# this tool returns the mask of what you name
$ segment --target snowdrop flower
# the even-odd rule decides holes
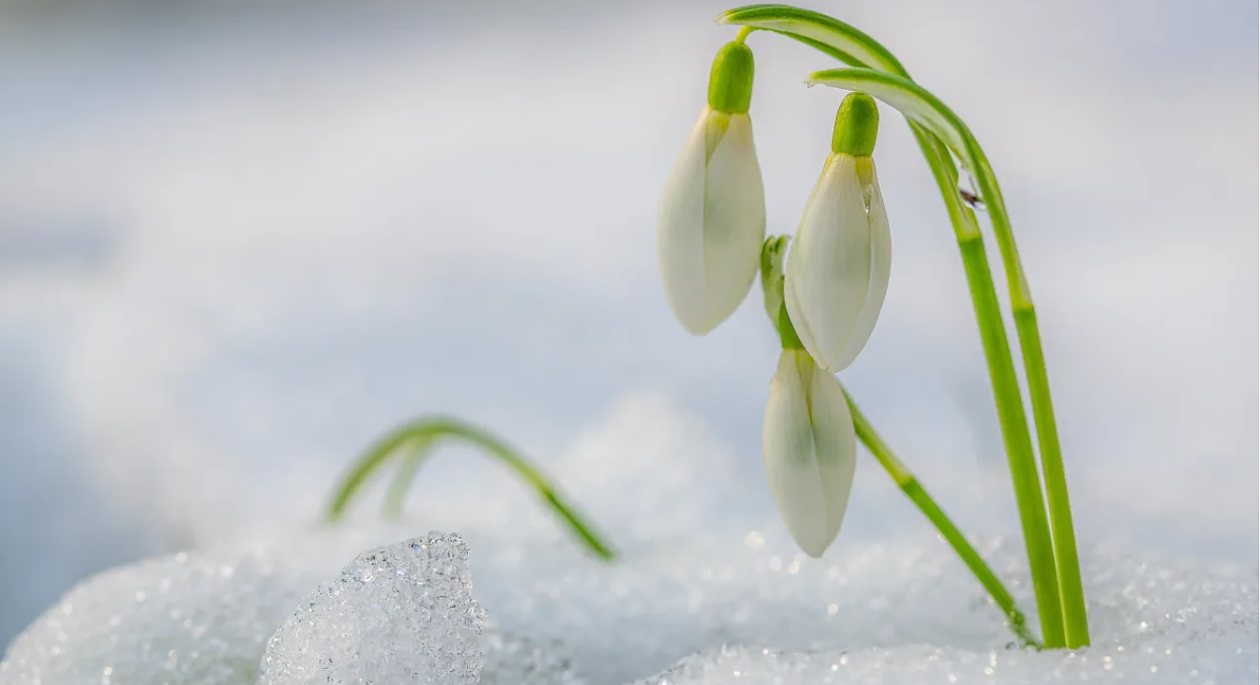
[[[823,369],[834,373],[848,367],[863,349],[874,328],[887,291],[891,262],[891,243],[888,222],[871,155],[877,134],[878,114],[874,100],[865,94],[852,93],[843,100],[837,115],[831,152],[805,209],[788,262],[784,296],[789,315],[804,346]]]
[[[835,377],[819,367],[809,353],[799,348],[783,349],[771,383],[763,430],[763,458],[771,491],[787,529],[798,546],[811,557],[820,557],[838,534],[851,492],[856,466],[856,434],[847,401]]]
[[[748,292],[758,271],[760,250],[765,231],[765,205],[761,174],[755,151],[749,114],[754,62],[749,48],[738,40],[723,47],[715,58],[710,77],[708,102],[669,176],[658,210],[658,259],[667,299],[678,320],[690,332],[699,336],[708,333],[733,313]]]

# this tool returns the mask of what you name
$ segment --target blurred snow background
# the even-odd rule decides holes
[[[597,464],[564,481],[575,500],[656,452],[706,451],[730,464],[740,519],[763,520],[773,507],[762,480],[759,436],[765,393],[777,350],[756,296],[708,339],[691,339],[671,318],[655,276],[654,217],[660,185],[701,106],[712,53],[734,33],[709,22],[724,3],[514,3],[485,1],[443,4],[16,2],[0,8],[0,644],[79,578],[104,566],[313,514],[346,462],[381,431],[410,416],[440,409],[486,424],[548,465]],[[1251,564],[1257,559],[1257,6],[1242,2],[898,2],[812,3],[880,38],[975,130],[1003,182],[1039,309],[1081,538]],[[894,276],[886,307],[867,352],[843,377],[883,433],[970,533],[1015,532],[1000,441],[962,272],[940,201],[907,131],[888,109],[876,154],[894,233]],[[770,231],[791,232],[825,155],[838,92],[800,84],[829,60],[784,39],[755,35],[758,75],[752,113],[767,186]],[[925,525],[873,465],[863,461],[845,529],[830,555],[876,537],[923,531]],[[424,472],[415,498],[443,491],[501,492],[507,477],[483,460],[446,454]]]

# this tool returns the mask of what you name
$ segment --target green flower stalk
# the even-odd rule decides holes
[[[998,577],[905,465],[893,452],[852,399],[851,395],[843,387],[857,436],[903,492],[933,525],[941,536],[952,548],[985,589],[1006,618],[1009,627],[1026,647],[1040,648],[1041,645],[1028,628],[1025,616]]]

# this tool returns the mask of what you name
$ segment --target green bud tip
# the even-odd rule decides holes
[[[754,64],[752,52],[743,42],[736,41],[728,43],[721,48],[714,60],[710,77],[708,97],[709,106],[716,111],[732,114],[747,113],[750,104],[754,71]]]
[[[854,92],[846,96],[839,107],[836,117],[832,141],[832,152],[839,154],[847,154],[857,157],[869,157],[872,153],[876,142],[879,115],[875,99],[863,93]]]

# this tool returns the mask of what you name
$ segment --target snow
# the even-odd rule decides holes
[[[637,681],[635,685],[785,685],[931,683],[1253,683],[1257,677],[1257,607],[1256,574],[1233,569],[1151,562],[1113,550],[1093,549],[1085,571],[1094,639],[1091,649],[1038,651],[1008,645],[979,648],[939,635],[935,645],[900,639],[862,648],[842,637],[827,648],[791,651],[762,646],[721,646],[683,659],[660,674]],[[939,606],[929,600],[920,610],[931,611]],[[894,621],[900,624],[914,615],[908,614]]]
[[[822,560],[808,559],[794,547],[770,506],[746,506],[766,493],[751,487],[719,440],[697,427],[676,404],[644,400],[628,406],[606,425],[585,435],[552,471],[622,554],[615,563],[604,563],[581,551],[516,481],[491,468],[476,490],[446,487],[436,471],[423,473],[408,517],[394,524],[376,521],[371,497],[338,526],[282,526],[236,536],[204,549],[123,567],[82,582],[13,642],[0,669],[0,685],[238,685],[291,683],[264,669],[264,651],[293,665],[342,651],[350,668],[353,640],[359,640],[358,660],[370,661],[375,650],[425,651],[459,644],[455,683],[474,670],[473,651],[485,654],[479,682],[488,685],[727,685],[843,683],[1226,683],[1256,682],[1260,628],[1257,571],[1199,559],[1169,557],[1113,544],[1083,544],[1080,550],[1094,646],[1070,652],[1021,652],[1000,613],[947,545],[921,526],[915,534],[860,535],[848,526]],[[409,580],[389,577],[388,601],[365,604],[343,588],[344,604],[329,603],[330,592],[363,577],[364,550],[408,549],[418,530],[457,530],[468,546],[466,573],[460,544],[441,586],[454,594],[454,610],[441,610],[422,595],[408,599]],[[972,541],[1037,626],[1021,539],[988,535]],[[469,632],[476,605],[485,610],[484,632],[476,644],[448,639],[453,624]],[[900,495],[876,473],[859,470],[858,489]],[[873,511],[901,511],[910,505],[894,500],[875,507],[858,498],[852,522]],[[396,620],[366,625],[359,618],[397,610]],[[391,556],[405,568],[428,561]],[[410,617],[427,611],[431,621],[420,626]]]
[[[1069,652],[1036,652],[1017,649],[1000,615],[943,542],[929,538],[845,546],[819,562],[804,557],[770,527],[735,538],[723,533],[637,545],[612,566],[589,558],[547,530],[529,537],[516,530],[474,529],[468,561],[475,587],[462,565],[463,544],[456,535],[408,540],[415,521],[395,525],[359,525],[287,535],[282,543],[259,545],[248,553],[183,554],[111,571],[74,589],[14,642],[0,670],[0,685],[103,683],[198,685],[237,683],[259,683],[353,682],[377,674],[386,682],[474,683],[484,654],[480,683],[504,685],[582,685],[589,683],[636,683],[642,685],[792,685],[799,683],[1255,682],[1260,631],[1256,572],[1225,566],[1157,559],[1106,546],[1081,550],[1095,646]],[[990,540],[980,547],[1027,611],[1032,606],[1018,541]],[[447,680],[407,679],[388,668],[415,675],[442,663]],[[363,554],[339,575],[335,569],[355,552],[391,540],[405,542]],[[482,619],[480,604],[488,615],[483,637],[474,638]]]
[[[448,685],[475,685],[484,666],[484,655],[478,644],[485,619],[484,611],[471,596],[471,581],[466,567],[467,547],[459,536],[434,534],[363,553],[333,581],[318,587],[268,640],[259,685],[349,685],[353,683],[426,683]]]
[[[847,549],[847,554],[819,564],[792,550],[782,539],[773,543],[754,533],[740,544],[721,539],[706,545],[699,540],[628,559],[618,567],[585,571],[574,565],[539,574],[531,583],[506,584],[512,569],[477,567],[488,611],[507,627],[524,628],[565,641],[575,655],[575,668],[592,682],[633,682],[654,671],[665,674],[643,682],[655,684],[816,683],[835,670],[837,682],[892,683],[948,682],[951,674],[961,682],[1131,682],[1139,676],[1152,682],[1254,682],[1257,668],[1257,595],[1255,574],[1219,567],[1161,562],[1112,548],[1083,548],[1095,647],[1071,653],[1031,653],[1016,649],[1000,615],[943,542],[912,540]],[[1004,578],[1023,576],[1020,544],[1003,541],[983,547]],[[1015,591],[1024,609],[1031,609],[1030,591],[1021,583]]]
[[[304,682],[266,671],[265,647],[274,667],[293,666],[305,651],[333,649],[349,635],[394,630],[392,625],[355,622],[358,618],[375,616],[383,603],[349,601],[339,607],[326,604],[331,593],[357,584],[370,557],[400,573],[382,577],[384,596],[397,598],[409,610],[429,611],[433,625],[467,632],[485,619],[468,593],[463,544],[457,537],[437,534],[396,544],[393,549],[411,551],[410,559],[378,549],[363,554],[336,575],[349,550],[398,538],[402,528],[392,527],[316,534],[287,532],[283,546],[260,546],[247,552],[229,549],[183,553],[113,569],[78,584],[11,643],[0,668],[0,685],[238,685],[242,683]],[[489,664],[480,681],[485,685],[584,685],[572,675],[572,662],[563,645],[507,633],[489,625],[472,650],[461,640],[467,671]],[[438,594],[423,586],[406,602],[406,579],[439,577]],[[380,645],[418,644],[404,635],[378,633],[371,638]],[[304,617],[315,619],[313,632],[295,637],[295,625]],[[468,609],[457,617],[446,604],[438,612],[431,605],[440,599]],[[430,653],[421,656],[429,666],[442,661]],[[345,632],[335,635],[329,633],[343,618]],[[382,594],[362,593],[361,600],[380,599]],[[442,644],[428,634],[421,644]],[[454,553],[442,558],[435,550]]]
[[[0,671],[0,685],[120,684],[125,685],[228,685],[253,681],[257,670],[259,648],[293,606],[296,599],[271,563],[254,555],[237,557],[229,561],[200,553],[183,553],[108,571],[76,586],[12,642]]]

